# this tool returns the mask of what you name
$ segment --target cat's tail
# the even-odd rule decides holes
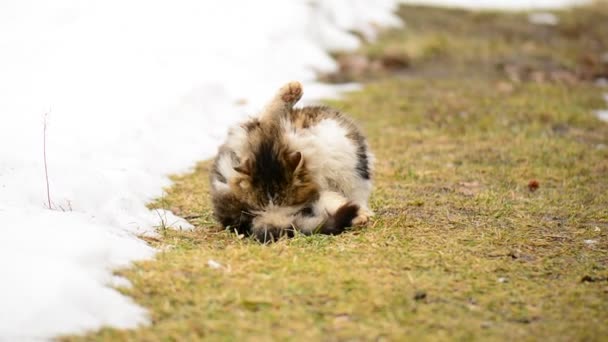
[[[276,123],[287,114],[289,113],[295,104],[302,96],[303,92],[302,85],[297,81],[293,81],[282,86],[260,114],[259,118],[260,122],[265,122]]]

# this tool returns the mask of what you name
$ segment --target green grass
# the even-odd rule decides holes
[[[204,338],[215,340],[399,340],[410,339],[439,340],[603,340],[608,333],[608,124],[600,122],[591,111],[604,107],[600,89],[592,85],[580,69],[582,55],[596,56],[608,48],[605,36],[590,44],[598,32],[608,32],[608,13],[600,5],[559,14],[564,24],[555,28],[533,27],[523,14],[472,13],[404,6],[400,12],[410,29],[387,32],[376,45],[367,46],[360,52],[372,55],[401,49],[413,61],[412,68],[391,74],[373,74],[365,89],[330,104],[349,113],[360,122],[377,157],[372,205],[377,215],[369,225],[338,236],[301,236],[266,246],[220,229],[211,217],[208,181],[209,162],[201,162],[192,173],[173,177],[174,185],[150,207],[163,207],[190,218],[196,229],[190,232],[163,229],[149,242],[160,250],[156,258],[119,272],[130,280],[134,287],[120,290],[150,310],[152,325],[133,330],[104,329],[84,337],[66,337],[65,340],[190,340]],[[495,66],[508,61],[550,74],[556,64],[574,74],[575,80],[513,78],[512,73]],[[524,50],[521,41],[531,39],[537,48]],[[485,45],[488,53],[476,54],[470,48]],[[208,266],[209,259],[225,266],[217,270]],[[529,181],[538,180],[539,189],[530,191]]]

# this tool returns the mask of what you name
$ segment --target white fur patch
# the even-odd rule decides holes
[[[254,218],[253,223],[254,228],[264,227],[268,226],[280,228],[291,228],[295,220],[295,214],[297,213],[297,209],[292,207],[281,207],[272,205],[268,207],[263,211],[256,212],[257,216]]]
[[[320,197],[316,205],[318,212],[324,211],[333,214],[342,206],[347,203],[347,199],[339,193],[331,191],[325,191],[320,193]]]
[[[221,155],[220,155],[218,160],[217,163],[217,168],[219,173],[225,178],[227,182],[234,177],[238,175],[237,171],[234,170],[235,165],[233,165],[232,157],[231,157],[229,153],[225,153]]]
[[[234,151],[239,158],[246,154],[248,146],[247,141],[247,131],[240,124],[232,127],[229,130],[228,136],[226,141],[226,145],[230,150]]]
[[[352,140],[347,137],[348,131],[333,119],[325,119],[308,129],[294,130],[285,122],[288,142],[293,149],[302,153],[306,161],[306,165],[322,188],[341,191],[349,196],[359,177],[356,170],[357,162],[357,148]]]
[[[230,188],[228,184],[222,182],[217,179],[214,179],[212,183],[212,185],[215,191],[220,192],[229,192],[230,190]]]
[[[295,222],[295,224],[299,231],[306,233],[311,233],[315,232],[318,227],[324,223],[327,218],[327,215],[317,215],[309,217],[298,217]]]

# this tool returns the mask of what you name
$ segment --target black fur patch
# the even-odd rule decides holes
[[[218,167],[217,169],[217,165],[214,165],[214,167],[212,171],[212,177],[217,180],[224,184],[227,183],[227,179],[225,178],[223,174],[220,173]]]
[[[315,216],[314,210],[312,206],[308,206],[304,208],[299,212],[302,216],[307,217],[311,217]]]
[[[320,227],[318,233],[322,234],[331,235],[337,235],[343,233],[347,228],[352,226],[352,222],[357,216],[359,210],[359,206],[355,204],[351,203],[346,203],[337,210],[336,213],[329,217],[327,221]]]
[[[212,197],[212,200],[214,208],[214,216],[223,226],[231,230],[235,230],[240,234],[249,234],[252,224],[253,216],[248,213],[246,206],[232,195],[218,195]]]
[[[370,179],[369,161],[368,158],[367,154],[367,150],[364,144],[362,142],[358,147],[357,151],[357,155],[358,161],[356,169],[360,176],[364,179]]]
[[[279,154],[273,143],[270,141],[263,141],[254,153],[255,157],[252,159],[255,161],[252,172],[252,185],[256,188],[260,188],[264,193],[264,195],[274,196],[278,194],[289,185],[289,181],[287,171],[283,163],[281,162]]]

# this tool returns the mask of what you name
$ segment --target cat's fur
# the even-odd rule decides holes
[[[366,223],[372,214],[368,206],[368,198],[372,190],[371,173],[373,157],[361,132],[351,120],[338,111],[327,107],[292,108],[302,95],[302,88],[299,82],[291,82],[281,88],[259,116],[231,128],[226,141],[220,148],[211,173],[211,189],[215,217],[223,225],[243,234],[253,235],[263,242],[275,240],[284,235],[292,236],[295,230],[305,233],[340,234],[348,227]]]

